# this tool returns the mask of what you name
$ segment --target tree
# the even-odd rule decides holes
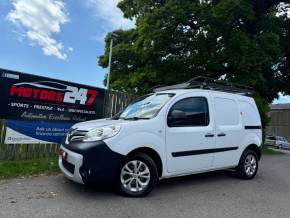
[[[286,4],[281,4],[282,1],[273,0],[142,0],[123,0],[118,5],[126,18],[136,19],[136,28],[127,31],[117,30],[119,37],[115,43],[111,79],[111,88],[127,91],[136,94],[145,94],[150,87],[163,84],[168,85],[186,81],[193,77],[202,75],[217,78],[223,76],[225,80],[253,86],[259,95],[269,103],[278,96],[279,92],[290,94],[290,20],[284,12],[277,16],[277,11],[281,12]],[[106,39],[106,51],[99,61],[100,66],[107,67],[108,63],[110,33]]]

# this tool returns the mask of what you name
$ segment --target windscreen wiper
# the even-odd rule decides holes
[[[124,118],[120,117],[120,119],[129,120],[147,120],[151,118],[139,117],[134,117]]]

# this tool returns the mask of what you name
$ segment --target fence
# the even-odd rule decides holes
[[[59,145],[55,144],[10,144],[8,145],[4,144],[6,127],[6,120],[0,120],[0,160],[25,160],[41,158],[48,157],[57,156],[59,149]],[[112,91],[106,91],[105,96],[104,117],[110,117],[122,110],[126,106],[133,100],[134,97],[122,92]]]
[[[134,96],[130,95],[127,94],[127,93],[115,91],[106,91],[105,96],[104,116],[105,117],[110,117],[114,115],[119,112],[131,102],[134,98]]]
[[[270,124],[267,129],[267,134],[272,135],[288,137],[286,138],[290,139],[290,110],[272,110],[270,113],[271,120]]]

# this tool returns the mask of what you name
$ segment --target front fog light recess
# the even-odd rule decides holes
[[[100,128],[91,129],[85,136],[83,140],[85,142],[90,142],[102,140],[113,137],[118,134],[121,128],[121,126],[119,125],[108,125],[110,126],[98,127]]]

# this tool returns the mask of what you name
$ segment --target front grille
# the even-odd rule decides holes
[[[64,168],[72,174],[74,174],[74,172],[75,166],[67,161],[63,159],[62,160],[62,164]]]
[[[67,133],[66,143],[68,143],[74,141],[79,141],[83,139],[88,131],[80,130],[76,130],[77,129],[73,130],[70,130],[68,134]]]

